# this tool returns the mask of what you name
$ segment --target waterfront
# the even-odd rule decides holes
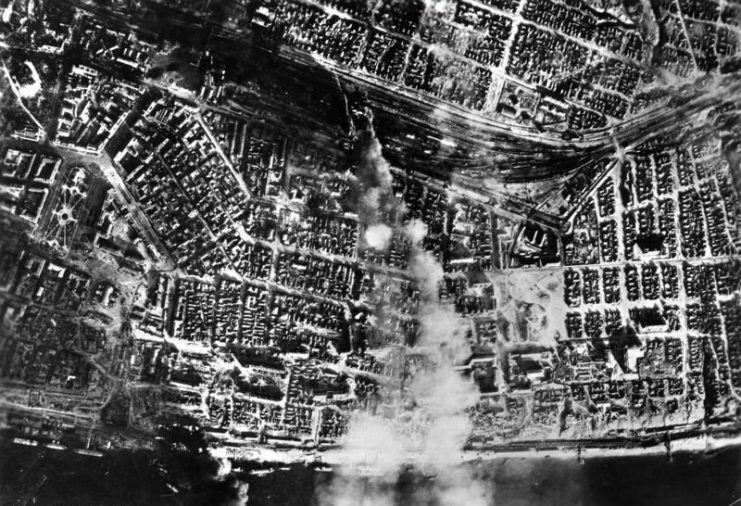
[[[357,504],[433,505],[442,505],[441,477],[423,476],[413,470],[407,470],[391,481],[371,476],[349,476],[345,473],[323,471],[300,465],[278,467],[268,472],[260,471],[261,466],[246,464],[225,476],[218,477],[219,465],[205,456],[165,456],[142,452],[116,452],[97,458],[51,449],[26,447],[5,441],[0,446],[3,456],[0,472],[0,504],[151,505],[245,504],[266,506],[295,505],[319,506],[330,502],[332,487],[340,480],[349,480],[357,494]],[[675,453],[670,461],[663,455],[606,458],[590,457],[580,464],[576,459],[513,457],[468,464],[467,476],[486,484],[492,495],[491,503],[500,506],[661,506],[728,506],[741,497],[741,447],[733,447],[706,454]]]

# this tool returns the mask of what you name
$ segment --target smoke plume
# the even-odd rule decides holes
[[[471,350],[466,338],[467,323],[450,306],[440,304],[438,290],[444,275],[443,268],[434,256],[422,248],[428,227],[421,220],[404,220],[405,207],[392,192],[392,169],[382,155],[380,144],[371,130],[357,173],[359,192],[359,218],[366,231],[364,236],[366,245],[381,250],[389,247],[398,236],[411,242],[408,273],[419,292],[419,307],[416,317],[419,323],[419,333],[414,346],[403,346],[404,366],[399,378],[395,378],[390,395],[384,400],[386,409],[352,413],[348,431],[339,450],[330,459],[339,464],[331,485],[318,493],[320,504],[386,506],[400,503],[394,488],[410,465],[417,471],[434,477],[433,485],[413,500],[411,504],[464,504],[475,506],[491,504],[492,491],[488,483],[478,480],[467,466],[461,464],[465,459],[463,450],[472,428],[466,409],[477,403],[477,387],[453,368],[467,358]],[[383,320],[383,308],[378,308],[374,319]]]
[[[371,248],[378,250],[384,250],[388,249],[392,238],[393,232],[392,228],[384,224],[377,223],[369,226],[365,231],[364,238],[366,245]]]

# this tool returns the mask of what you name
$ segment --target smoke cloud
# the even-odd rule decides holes
[[[364,145],[355,174],[357,186],[357,196],[356,200],[357,210],[360,222],[368,226],[379,224],[394,224],[400,219],[400,215],[403,211],[403,207],[394,196],[392,185],[393,179],[390,164],[383,158],[381,144],[372,132],[362,133],[360,142]]]
[[[364,235],[365,242],[368,247],[378,250],[386,250],[390,244],[393,234],[392,228],[383,224],[374,224],[367,228]]]
[[[471,347],[466,340],[467,322],[456,314],[453,307],[439,303],[439,286],[445,277],[443,267],[434,256],[421,247],[428,231],[425,223],[415,219],[404,222],[404,205],[393,195],[391,166],[382,156],[380,144],[371,131],[358,173],[360,221],[366,227],[365,244],[371,247],[385,250],[397,236],[411,242],[408,273],[419,292],[419,307],[416,317],[419,324],[419,333],[414,346],[403,346],[404,360],[403,372],[388,385],[390,393],[384,401],[384,408],[373,413],[357,412],[352,414],[347,433],[331,459],[338,464],[332,484],[318,493],[319,504],[386,506],[400,503],[394,489],[411,464],[415,470],[434,477],[433,487],[424,489],[410,504],[466,504],[470,506],[483,506],[491,503],[493,492],[488,482],[477,480],[469,467],[461,464],[466,460],[463,450],[472,430],[471,421],[465,410],[477,403],[478,389],[473,383],[453,368],[469,356]],[[383,320],[383,308],[377,308],[371,319]]]
[[[230,487],[230,497],[223,503],[228,506],[247,506],[249,503],[249,484],[235,478],[233,474],[232,459],[225,448],[210,447],[208,450],[209,457],[216,463],[216,467],[213,477],[213,481],[223,483]]]
[[[413,244],[417,245],[423,241],[427,234],[427,225],[423,221],[416,219],[411,219],[406,225],[404,229],[405,235],[411,240]]]

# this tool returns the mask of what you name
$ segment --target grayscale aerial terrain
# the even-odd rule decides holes
[[[0,0],[0,504],[100,505],[219,504],[343,506],[588,506],[613,505],[730,506],[741,499],[741,0]]]

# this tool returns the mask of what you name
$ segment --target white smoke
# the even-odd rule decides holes
[[[233,492],[234,496],[224,504],[231,506],[247,506],[249,503],[249,484],[240,480],[233,480],[232,473],[232,458],[224,447],[212,447],[208,449],[209,456],[216,462],[218,466],[213,477],[215,481],[231,483],[234,488]]]
[[[218,480],[224,480],[231,474],[232,468],[232,464],[226,449],[220,448],[210,447],[208,451],[210,455],[218,464],[215,478]]]
[[[442,267],[432,254],[415,246],[412,252],[411,259],[409,265],[411,275],[417,283],[422,295],[427,303],[435,303],[437,297],[439,284],[444,278],[444,271]]]
[[[365,242],[368,247],[378,250],[385,250],[389,247],[393,234],[392,228],[386,225],[378,223],[380,224],[375,224],[368,227],[365,232],[364,237]]]
[[[451,17],[455,10],[456,4],[453,0],[425,0],[426,9],[425,14],[428,16]]]
[[[369,140],[358,165],[356,173],[357,185],[359,193],[357,200],[357,212],[361,223],[369,226],[375,224],[395,221],[400,209],[398,204],[393,197],[392,183],[393,179],[390,166],[382,155],[382,149],[380,143],[374,135]]]
[[[380,250],[388,247],[396,234],[404,236],[412,243],[409,261],[409,273],[419,290],[420,302],[417,317],[420,329],[415,347],[407,347],[407,354],[415,359],[408,363],[400,384],[386,402],[386,409],[379,409],[375,415],[359,412],[351,414],[348,432],[341,442],[342,448],[333,457],[340,464],[331,487],[319,492],[320,504],[385,506],[395,504],[394,487],[406,466],[411,464],[425,473],[435,475],[432,491],[419,492],[433,497],[418,497],[420,503],[457,504],[483,506],[491,503],[492,489],[488,483],[476,479],[469,467],[461,465],[464,460],[463,449],[472,431],[471,421],[465,410],[477,403],[478,391],[475,385],[456,371],[453,367],[467,358],[470,353],[470,345],[466,340],[467,322],[456,314],[452,307],[439,302],[439,287],[444,278],[444,270],[436,258],[420,246],[427,234],[427,225],[418,219],[402,224],[404,208],[391,191],[391,168],[382,155],[380,143],[373,137],[364,156],[359,181],[361,188],[360,200],[366,212],[358,214],[366,226],[365,243]]]
[[[382,154],[382,146],[374,134],[366,151],[366,156],[365,160],[369,168],[372,168],[372,174],[376,181],[376,186],[383,188],[390,188],[392,184],[393,178],[391,171],[391,167]]]
[[[394,427],[392,420],[385,418],[371,415],[367,413],[359,413],[353,416],[352,428],[343,439],[343,447],[346,457],[346,463],[358,466],[366,466],[376,474],[384,475],[397,473],[400,462],[397,457],[397,451],[406,448],[407,442],[400,438]],[[394,447],[396,451],[386,451]]]
[[[427,225],[423,221],[416,219],[412,219],[405,225],[404,230],[405,235],[411,240],[413,244],[417,245],[423,241],[427,234]]]

